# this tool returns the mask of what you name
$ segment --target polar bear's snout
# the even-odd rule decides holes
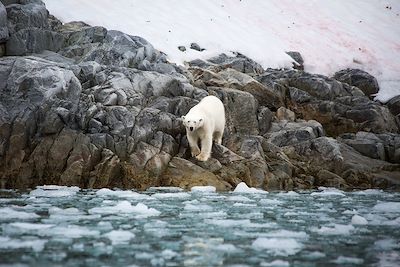
[[[193,127],[189,127],[190,131],[193,131]]]

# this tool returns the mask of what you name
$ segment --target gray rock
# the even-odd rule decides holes
[[[277,146],[281,147],[290,145],[324,136],[324,131],[322,126],[319,122],[310,120],[312,121],[294,122],[289,122],[285,121],[277,123],[272,123],[272,126],[270,130],[265,136],[269,142]]]
[[[300,70],[304,70],[304,60],[299,52],[295,51],[287,51],[289,52],[285,52],[296,62],[293,64],[293,68],[296,69]]]
[[[48,12],[45,6],[42,1],[37,1],[38,2],[16,4],[7,6],[7,13],[8,17],[9,29],[11,35],[21,30],[24,30],[30,28],[35,28],[45,30],[49,30],[48,17]]]
[[[8,26],[7,17],[7,13],[6,9],[2,3],[0,1],[0,43],[3,43],[8,40],[9,36]]]
[[[186,51],[186,47],[184,46],[178,46],[178,48],[181,52],[185,52]]]
[[[396,96],[389,100],[386,104],[389,109],[391,113],[399,119],[400,119],[400,96]]]
[[[334,76],[335,79],[344,83],[346,83],[352,86],[355,86],[362,90],[366,96],[370,97],[372,99],[374,94],[378,93],[379,89],[379,86],[377,81],[375,77],[364,71],[359,69],[346,69],[335,73]]]
[[[56,51],[60,50],[63,44],[64,40],[63,36],[60,34],[52,31],[35,28],[31,28],[29,29],[23,29],[11,35],[6,45],[6,52],[8,56],[18,56],[41,52],[44,50]]]
[[[197,43],[191,43],[190,48],[197,51],[203,51],[206,49],[201,48]]]
[[[274,115],[267,107],[261,107],[259,110],[258,114],[258,118],[259,130],[260,135],[262,135],[266,134],[269,130],[271,128]]]
[[[256,62],[253,60],[237,52],[236,57],[228,56],[225,54],[221,54],[215,57],[208,59],[208,62],[212,63],[213,66],[217,66],[224,69],[231,68],[243,73],[252,74],[260,74],[264,72],[264,70],[261,65]]]
[[[276,116],[278,120],[283,121],[295,121],[296,117],[294,112],[284,107],[280,107],[276,112]]]
[[[222,101],[224,103],[226,115],[226,125],[227,131],[231,134],[252,134],[257,135],[259,131],[258,126],[257,116],[258,104],[254,97],[249,93],[233,89],[212,87],[209,87],[210,94],[214,94],[218,96]]]

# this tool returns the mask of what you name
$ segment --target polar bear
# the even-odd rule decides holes
[[[225,111],[224,106],[220,99],[214,96],[207,96],[201,100],[198,104],[191,108],[185,116],[182,116],[182,120],[186,130],[187,136],[191,151],[191,155],[200,161],[207,161],[211,154],[213,140],[218,144],[222,144],[222,139],[225,126]],[[199,139],[201,144],[201,152],[198,146]]]

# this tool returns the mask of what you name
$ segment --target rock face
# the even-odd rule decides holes
[[[335,73],[334,78],[339,81],[345,83],[349,84],[349,85],[358,87],[359,89],[363,91],[365,95],[371,98],[373,98],[373,94],[377,94],[379,90],[379,86],[377,81],[375,77],[374,77],[368,73],[362,70],[356,69],[345,69]]]
[[[75,185],[85,188],[114,187],[144,189],[153,186],[178,186],[188,189],[195,185],[213,185],[219,190],[230,190],[243,181],[250,186],[271,190],[287,190],[325,186],[345,188],[396,187],[400,181],[400,139],[395,102],[386,106],[370,100],[364,93],[370,82],[351,76],[351,80],[324,77],[297,70],[265,70],[257,63],[241,54],[232,57],[223,54],[205,61],[195,60],[182,67],[169,63],[164,55],[143,38],[79,22],[62,23],[50,15],[41,1],[26,0],[22,1],[4,1],[6,7],[0,6],[0,36],[5,43],[7,56],[0,58],[0,183],[2,187],[13,188],[32,187],[41,184]],[[225,105],[227,122],[222,145],[213,144],[212,158],[206,162],[199,162],[192,158],[180,117],[207,95],[216,95]]]

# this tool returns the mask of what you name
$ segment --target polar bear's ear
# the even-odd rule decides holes
[[[203,120],[204,119],[199,119],[199,122],[202,122]]]
[[[181,116],[181,118],[184,122],[185,119],[185,116]]]

